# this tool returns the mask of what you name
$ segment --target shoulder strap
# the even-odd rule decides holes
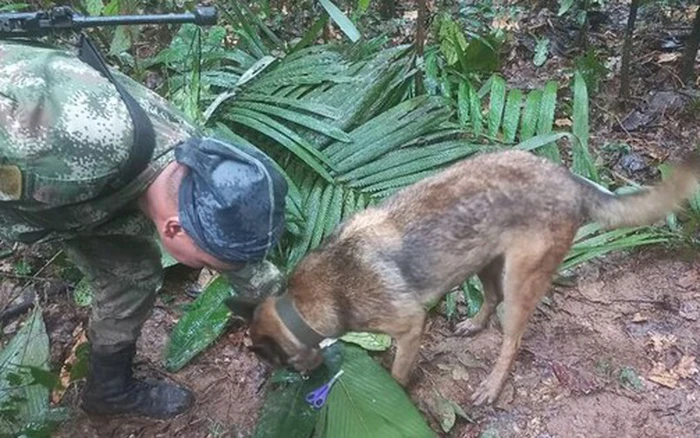
[[[130,114],[133,125],[133,143],[127,160],[117,177],[106,188],[104,194],[114,193],[135,179],[139,174],[145,170],[152,157],[155,146],[155,133],[150,118],[138,103],[112,75],[99,51],[85,34],[80,34],[79,51],[78,58],[103,74],[115,87],[120,94]]]

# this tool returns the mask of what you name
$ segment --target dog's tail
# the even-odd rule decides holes
[[[605,228],[610,229],[625,227],[649,225],[663,218],[668,214],[679,209],[683,203],[693,195],[697,189],[700,176],[700,157],[694,154],[689,158],[673,167],[671,175],[659,185],[628,194],[615,195],[582,180],[584,212],[589,219],[598,223]]]

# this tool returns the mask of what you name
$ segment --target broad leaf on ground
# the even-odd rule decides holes
[[[320,413],[319,426],[314,436],[321,438],[350,438],[376,436],[381,437],[411,437],[416,438],[437,436],[427,424],[423,416],[413,404],[403,389],[382,366],[369,357],[367,353],[358,347],[346,344],[342,366],[344,373],[333,386],[326,404]]]
[[[61,419],[64,413],[60,410],[51,410],[49,406],[49,385],[53,384],[53,376],[49,372],[49,341],[42,315],[41,307],[37,306],[21,328],[0,352],[0,407],[4,413],[13,412],[11,416],[2,415],[5,421],[0,422],[0,436],[29,436]]]
[[[359,345],[366,350],[375,351],[384,351],[390,348],[392,341],[390,335],[382,334],[359,332],[350,332],[340,338],[343,341]]]
[[[165,366],[168,371],[175,372],[182,368],[185,364],[215,341],[224,331],[230,318],[230,311],[223,302],[225,298],[234,295],[234,291],[224,276],[218,276],[207,285],[191,306],[182,316],[174,328],[166,347]]]

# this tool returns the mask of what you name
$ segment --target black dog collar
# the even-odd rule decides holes
[[[306,323],[296,308],[289,294],[284,294],[277,299],[275,303],[275,308],[282,322],[299,341],[303,344],[310,347],[317,347],[326,337],[320,334]]]

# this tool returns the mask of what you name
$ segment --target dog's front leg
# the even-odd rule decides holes
[[[425,324],[425,312],[421,309],[420,314],[413,317],[407,317],[399,326],[407,328],[398,332],[388,333],[396,339],[397,348],[391,372],[393,378],[399,382],[404,387],[408,386],[412,369],[419,352],[421,339]]]

